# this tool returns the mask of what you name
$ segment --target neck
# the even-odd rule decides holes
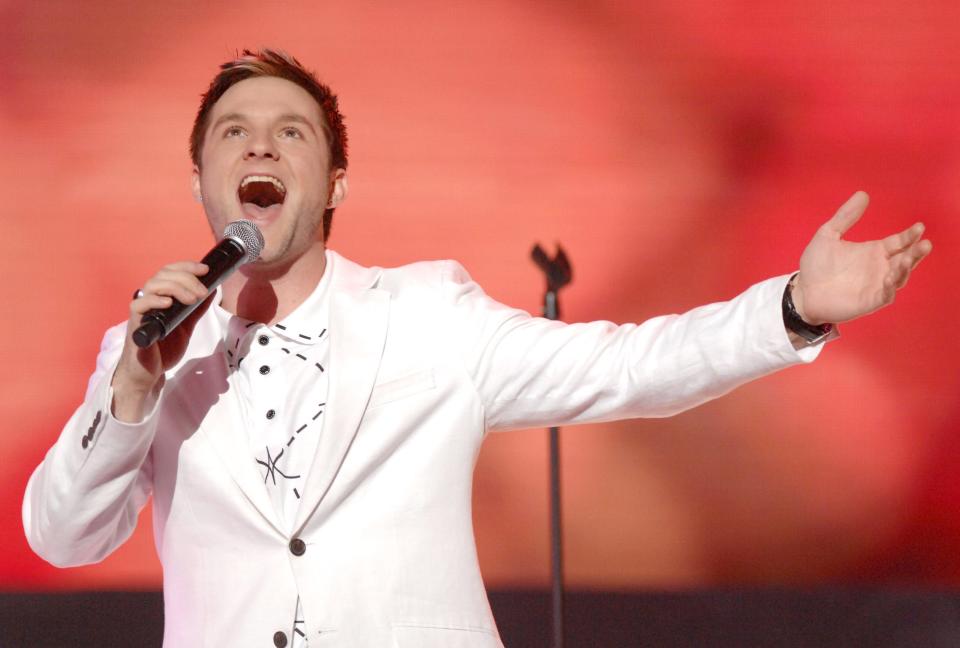
[[[276,265],[255,263],[242,266],[222,284],[222,299],[220,305],[224,310],[249,320],[270,324],[280,321],[290,314],[312,294],[326,269],[325,247],[322,241],[317,241],[306,253],[291,261]]]

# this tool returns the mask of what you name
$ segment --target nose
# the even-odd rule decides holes
[[[247,140],[247,145],[243,156],[245,160],[257,159],[259,158],[277,160],[279,157],[279,153],[272,138],[267,134],[252,134]]]

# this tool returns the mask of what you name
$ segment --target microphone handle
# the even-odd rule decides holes
[[[164,338],[195,310],[204,300],[199,300],[193,304],[186,305],[174,299],[172,305],[164,309],[151,309],[144,314],[140,325],[132,335],[134,342],[139,348],[145,348]],[[208,289],[208,294],[214,290],[241,265],[246,254],[246,248],[236,239],[230,237],[222,239],[201,261],[210,268],[206,274],[198,278]]]

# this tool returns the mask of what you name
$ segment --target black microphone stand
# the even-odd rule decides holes
[[[552,617],[553,648],[563,648],[564,640],[563,611],[564,595],[560,484],[559,427],[549,427],[550,472],[551,546]],[[572,281],[572,269],[564,251],[558,244],[556,256],[551,260],[537,243],[531,253],[532,259],[545,274],[547,285],[544,301],[544,317],[551,320],[558,320],[560,316],[558,291]]]

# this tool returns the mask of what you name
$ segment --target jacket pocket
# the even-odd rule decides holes
[[[421,626],[420,625],[393,625],[393,648],[504,648],[496,632],[492,630],[480,628],[463,628],[436,626]]]
[[[368,407],[371,408],[410,396],[434,388],[435,384],[434,370],[430,368],[409,374],[375,385],[372,391]]]

